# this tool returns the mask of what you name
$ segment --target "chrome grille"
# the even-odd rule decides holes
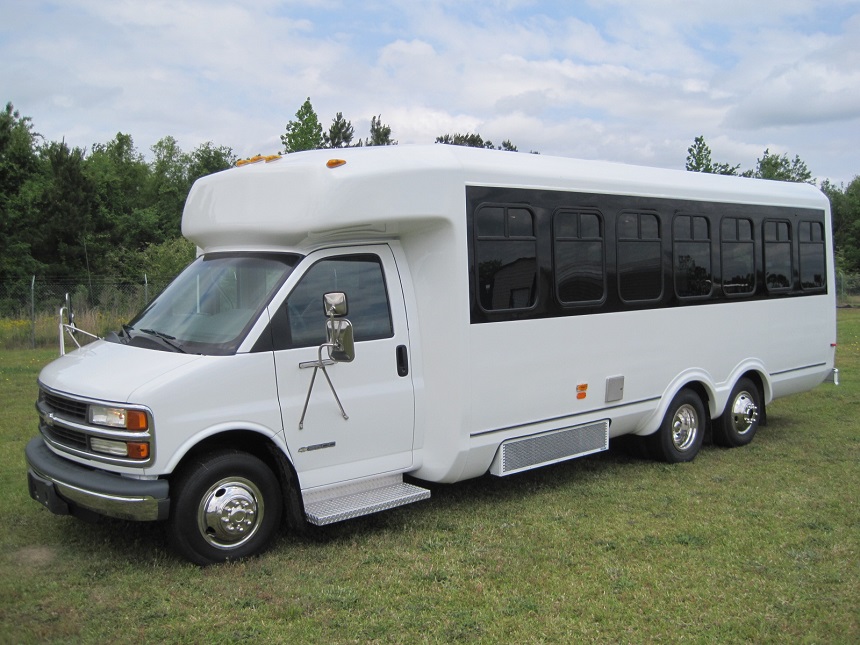
[[[85,422],[87,421],[87,404],[79,401],[68,398],[43,390],[42,389],[40,398],[44,404],[50,408],[56,413],[65,417]]]
[[[44,423],[41,428],[43,433],[54,442],[76,448],[83,449],[87,449],[87,438],[85,434],[79,431],[56,425],[49,426]]]
[[[131,432],[121,429],[89,424],[88,413],[90,401],[74,398],[40,386],[37,408],[39,415],[39,430],[46,442],[54,448],[88,459],[105,463],[138,467],[145,467],[154,461],[154,450],[152,428],[141,432]],[[92,436],[111,441],[144,441],[150,443],[150,457],[146,461],[111,455],[92,449],[91,442]],[[118,405],[113,403],[91,402],[101,405]],[[142,409],[141,406],[121,405],[135,409]],[[151,413],[147,412],[151,424]]]

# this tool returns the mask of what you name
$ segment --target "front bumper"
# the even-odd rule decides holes
[[[28,483],[30,496],[54,513],[60,515],[75,514],[79,508],[101,515],[122,519],[138,521],[165,520],[169,514],[169,484],[167,480],[141,480],[128,478],[101,470],[95,470],[59,457],[48,448],[41,437],[36,437],[26,445],[25,454],[28,466]]]

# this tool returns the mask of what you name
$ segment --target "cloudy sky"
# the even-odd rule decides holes
[[[372,115],[380,115],[400,143],[432,143],[438,134],[476,132],[498,144],[508,138],[522,151],[683,169],[693,137],[704,134],[716,160],[752,168],[765,149],[803,159],[816,178],[846,183],[860,173],[860,0],[361,0],[251,0],[0,0],[0,101],[11,101],[45,138],[84,147],[109,141],[118,132],[130,133],[141,153],[165,135],[172,135],[189,151],[206,140],[231,147],[238,156],[278,152],[285,127],[308,96],[326,129],[338,110],[353,123],[358,136],[367,137]]]

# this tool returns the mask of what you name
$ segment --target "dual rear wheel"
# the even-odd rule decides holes
[[[647,438],[649,450],[654,458],[670,463],[681,463],[693,460],[701,447],[707,423],[705,406],[699,394],[691,389],[683,389],[675,397],[669,407],[658,431]],[[735,385],[723,415],[712,423],[713,440],[716,444],[727,447],[743,446],[751,442],[761,422],[761,395],[756,383],[744,376]]]

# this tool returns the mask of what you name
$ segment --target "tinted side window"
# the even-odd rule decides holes
[[[602,216],[598,212],[588,211],[560,211],[555,214],[553,221],[553,245],[556,295],[561,304],[571,304],[598,303],[605,298],[605,276],[603,222]]]
[[[791,222],[779,220],[765,220],[764,225],[764,262],[766,287],[770,291],[783,291],[791,288],[792,265],[791,240]]]
[[[623,212],[619,215],[617,225],[618,285],[620,298],[626,302],[638,301],[657,300],[662,296],[663,277],[661,257],[660,223],[658,218],[654,213]]]
[[[475,220],[475,257],[477,266],[478,296],[480,307],[486,311],[492,311],[530,308],[535,304],[537,295],[537,246],[534,227],[534,215],[529,209],[517,206],[483,206],[477,210]]]
[[[692,215],[677,215],[673,224],[674,274],[676,294],[680,297],[705,297],[710,295],[712,287],[711,248],[711,240],[709,222],[705,217]]]
[[[391,337],[393,333],[388,297],[380,259],[372,254],[322,259],[308,270],[287,298],[286,307],[291,340],[289,347],[317,346],[326,341],[323,295],[329,292],[346,292],[349,312],[347,317],[353,325],[356,342]]]
[[[753,235],[753,226],[750,219],[726,217],[721,222],[721,234],[722,291],[727,295],[732,296],[752,295],[755,290],[755,253]]]
[[[799,227],[800,274],[801,280],[801,288],[807,290],[819,289],[825,287],[825,256],[824,233],[823,225],[819,222],[801,221]]]

